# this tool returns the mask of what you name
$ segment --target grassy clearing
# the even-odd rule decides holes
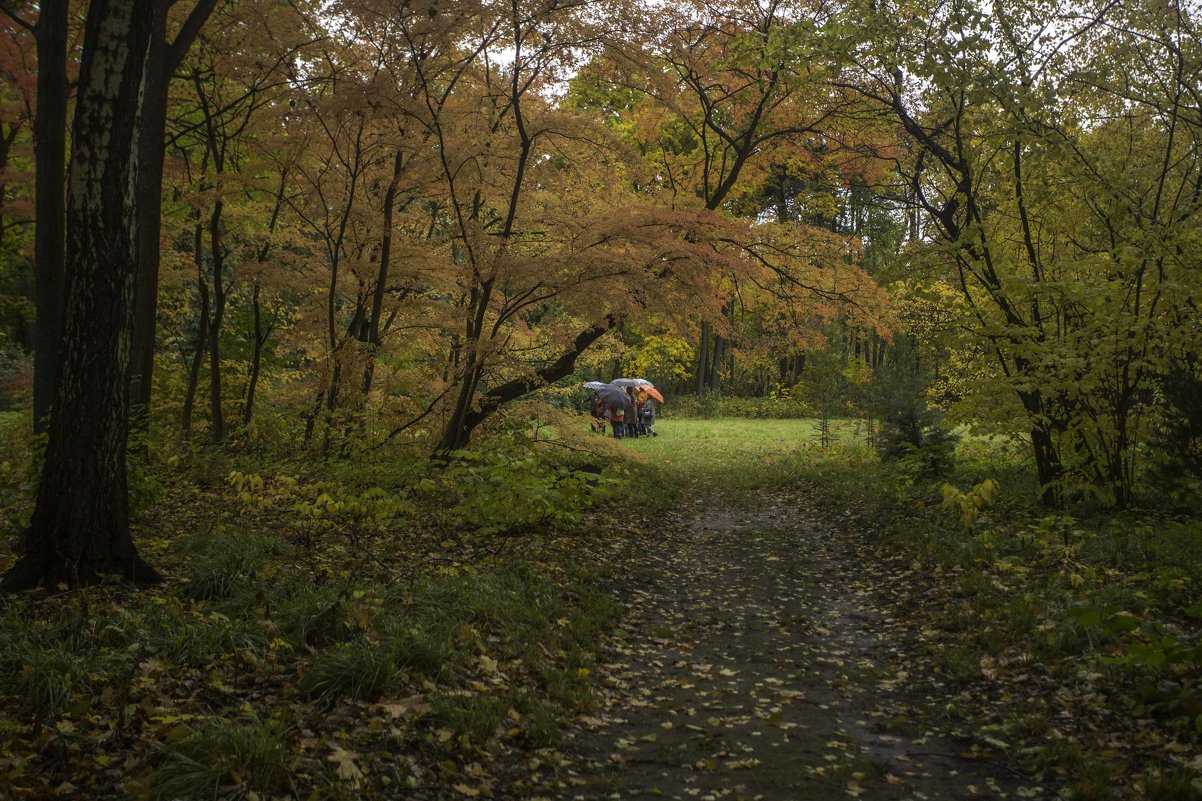
[[[819,421],[795,419],[752,420],[742,419],[673,419],[659,420],[655,427],[660,436],[623,440],[624,446],[645,457],[660,471],[664,484],[671,487],[686,487],[719,495],[732,502],[744,502],[755,490],[792,485],[810,470],[839,470],[851,460],[872,463],[865,444],[864,422],[855,420],[832,420],[829,426],[833,443],[830,448],[822,449]]]

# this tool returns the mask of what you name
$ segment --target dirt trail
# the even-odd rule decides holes
[[[913,708],[941,707],[942,699],[914,691],[906,668],[913,635],[892,611],[884,575],[874,574],[867,537],[815,513],[798,512],[797,498],[764,496],[751,508],[702,507],[680,519],[677,529],[634,558],[624,583],[630,615],[599,671],[606,698],[596,718],[584,720],[573,749],[578,757],[569,797],[580,799],[620,798],[729,799],[800,801],[847,798],[892,799],[1045,798],[1046,791],[995,763],[971,757],[965,745],[926,734],[910,719]]]

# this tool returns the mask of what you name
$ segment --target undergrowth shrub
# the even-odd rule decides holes
[[[319,647],[345,638],[350,635],[342,608],[342,592],[333,584],[316,584],[305,576],[288,576],[275,586],[268,599],[269,614],[278,634],[295,646]]]
[[[545,524],[566,525],[578,522],[583,511],[612,494],[613,479],[561,465],[553,465],[532,452],[512,454],[497,450],[484,453],[461,451],[455,453],[443,476],[443,486],[457,494],[458,500],[450,510],[452,518],[459,524],[486,534],[511,532],[523,528]]]
[[[266,642],[266,636],[259,622],[238,617],[230,617],[205,607],[189,608],[171,598],[149,604],[142,612],[139,623],[145,648],[152,654],[174,664],[195,669],[204,669],[215,665],[225,656],[252,649]]]
[[[868,402],[873,415],[881,421],[876,443],[883,461],[896,463],[903,477],[911,483],[934,480],[949,475],[954,465],[956,447],[959,437],[946,427],[941,412],[929,406],[926,399],[927,377],[921,368],[912,342],[907,337],[900,337],[894,349],[891,360],[877,368],[867,390]]]
[[[815,417],[816,409],[805,400],[799,388],[783,387],[766,397],[740,397],[725,395],[715,392],[707,392],[700,395],[685,395],[672,397],[661,413],[668,418],[702,418],[799,419]]]

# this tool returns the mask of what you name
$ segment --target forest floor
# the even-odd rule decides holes
[[[1045,798],[1043,785],[1020,776],[970,743],[937,736],[921,723],[946,704],[946,697],[916,693],[908,677],[921,662],[919,632],[902,608],[913,587],[906,564],[882,554],[870,528],[815,506],[802,489],[738,498],[686,498],[657,541],[631,558],[620,587],[629,604],[627,618],[599,668],[604,710],[588,720],[575,744],[587,767],[580,776],[575,798],[824,799],[832,798],[907,799]]]
[[[863,501],[851,494],[835,501],[791,475],[788,453],[819,436],[814,424],[779,420],[733,425],[728,421],[669,421],[660,428],[666,437],[629,443],[670,472],[681,493],[651,536],[639,537],[614,570],[616,591],[627,607],[623,623],[600,658],[597,680],[601,701],[597,714],[581,718],[569,751],[578,760],[572,798],[779,799],[938,799],[1050,797],[1046,787],[1015,772],[985,746],[939,736],[928,724],[943,713],[947,687],[913,680],[929,659],[922,630],[929,618],[911,613],[915,594],[925,590],[904,558],[886,546]],[[835,438],[852,442],[858,433],[851,422],[836,426]]]
[[[905,488],[865,447],[863,426],[840,420],[823,437],[813,420],[664,420],[658,437],[619,443],[579,431],[571,421],[515,450],[502,440],[443,471],[418,458],[282,461],[252,450],[162,453],[144,474],[138,546],[171,580],[142,593],[114,584],[62,592],[53,589],[0,599],[0,799],[93,798],[350,801],[354,799],[589,801],[658,798],[784,801],[1029,798],[1087,801],[1200,801],[1202,794],[1198,613],[1202,613],[1202,523],[1187,517],[1047,518],[1030,508],[1021,454],[986,443],[962,443],[954,482],[963,488],[996,476],[1005,494],[971,531],[940,506],[932,486]],[[29,510],[21,457],[0,457],[0,514],[15,534]],[[580,500],[594,474],[574,469],[583,459],[603,466],[600,502],[579,517],[545,518]],[[16,557],[14,536],[0,551],[0,569]]]

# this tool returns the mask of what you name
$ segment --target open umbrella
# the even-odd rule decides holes
[[[609,408],[624,408],[629,401],[627,393],[623,387],[611,384],[607,384],[593,390],[599,399]]]
[[[644,379],[638,378],[616,378],[610,384],[621,387],[644,387],[653,386],[652,383]]]
[[[603,382],[597,381],[590,381],[583,384],[588,390],[596,390],[607,385]]]
[[[649,385],[641,386],[639,389],[643,396],[650,396],[662,404],[664,401],[662,394],[652,386],[648,384]]]

